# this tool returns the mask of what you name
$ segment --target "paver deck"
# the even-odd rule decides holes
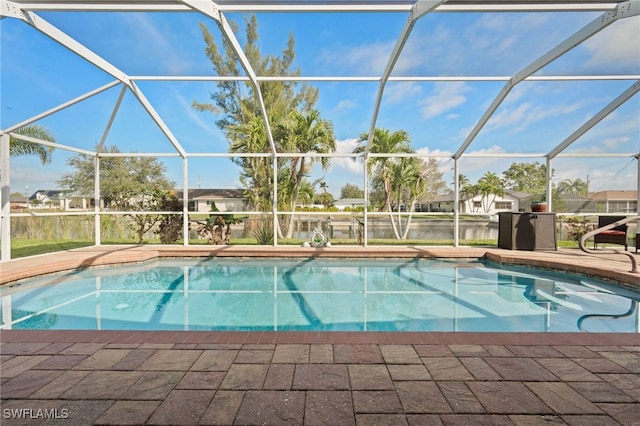
[[[446,424],[516,424],[634,425],[640,423],[640,334],[541,333],[436,333],[214,332],[64,331],[4,330],[0,332],[0,421],[1,425],[57,423],[75,425],[102,424],[268,424],[391,425]],[[623,257],[594,257],[575,252],[515,252],[504,250],[475,249],[463,250],[401,248],[393,252],[381,251],[372,255],[398,257],[427,253],[439,257],[493,257],[498,261],[563,267],[589,273],[622,277],[628,285],[638,285],[638,275],[628,274],[628,260]],[[20,269],[36,274],[71,268],[74,263],[84,266],[113,263],[121,259],[137,261],[158,255],[158,249],[97,247],[3,263],[0,276],[6,282],[21,274]],[[239,249],[223,252],[239,256]],[[163,255],[177,255],[168,248]],[[351,251],[353,257],[365,252]]]

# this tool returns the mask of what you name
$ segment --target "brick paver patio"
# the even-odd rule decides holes
[[[640,336],[616,334],[422,333],[241,333],[196,332],[28,331],[6,330],[1,333],[1,381],[2,425],[63,423],[73,425],[161,424],[324,425],[516,424],[632,425],[640,423]]]

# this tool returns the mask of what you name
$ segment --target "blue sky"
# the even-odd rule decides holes
[[[423,17],[416,24],[392,74],[397,77],[426,76],[487,76],[510,77],[602,13],[598,12],[558,13],[436,13]],[[524,157],[462,159],[460,171],[474,181],[488,170],[500,174],[513,162],[534,161],[544,162],[544,158],[525,158],[527,154],[548,152],[635,82],[631,79],[608,81],[527,81],[517,85],[466,151],[470,153],[519,153]],[[130,76],[212,76],[213,68],[204,53],[204,44],[198,23],[202,22],[219,38],[219,31],[213,21],[198,13],[161,13],[47,12],[39,15]],[[257,13],[262,54],[279,54],[291,32],[296,40],[296,64],[303,76],[380,77],[408,15],[396,13]],[[0,21],[1,41],[0,60],[1,106],[0,127],[4,129],[111,82],[113,78],[19,20],[8,18]],[[392,81],[386,87],[376,126],[409,132],[416,151],[441,156],[454,154],[505,82],[459,82]],[[555,180],[589,178],[591,190],[636,189],[637,163],[629,158],[608,158],[600,153],[638,153],[640,149],[640,95],[636,95],[574,143],[566,152],[595,154],[594,158],[561,158],[554,160]],[[192,101],[207,102],[214,82],[137,81],[139,87],[188,153],[226,152],[228,144],[214,123],[215,115],[194,111]],[[535,75],[640,75],[640,18],[621,19],[540,71]],[[339,152],[351,152],[359,135],[369,130],[378,82],[314,81],[321,94],[316,108],[333,123]],[[60,144],[91,150],[101,138],[120,92],[120,85],[35,123],[49,127]],[[126,94],[106,141],[124,151],[171,153],[175,150],[131,93]],[[33,157],[12,157],[11,172],[12,193],[56,188],[61,174],[67,172],[65,160],[75,154],[56,149],[53,164],[43,166]],[[189,186],[237,188],[239,170],[226,158],[190,158],[188,171]],[[311,179],[324,177],[336,198],[345,182],[363,185],[362,167],[352,159],[333,159],[330,170],[313,169]],[[182,187],[182,162],[177,158],[164,158],[171,179]],[[440,159],[447,184],[453,180],[453,161]],[[225,17],[243,24],[242,14],[228,13]],[[242,29],[238,34],[241,45],[244,41]]]

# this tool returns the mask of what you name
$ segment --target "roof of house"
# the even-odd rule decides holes
[[[243,190],[239,189],[189,189],[188,192],[189,199],[212,199],[235,198],[245,198]],[[183,190],[178,190],[175,197],[182,198],[183,194]]]
[[[638,193],[634,190],[607,190],[603,191],[595,192],[590,194],[590,199],[595,200],[620,201],[633,201],[637,200]]]
[[[29,200],[36,200],[38,199],[38,195],[42,196],[46,196],[47,198],[52,199],[60,198],[63,192],[62,190],[36,190],[29,198]]]

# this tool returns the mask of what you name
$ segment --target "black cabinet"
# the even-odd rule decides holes
[[[555,213],[544,213],[530,212],[524,213],[502,212],[499,215],[499,223],[498,246],[500,248],[519,250],[557,250],[556,231],[556,217]]]

